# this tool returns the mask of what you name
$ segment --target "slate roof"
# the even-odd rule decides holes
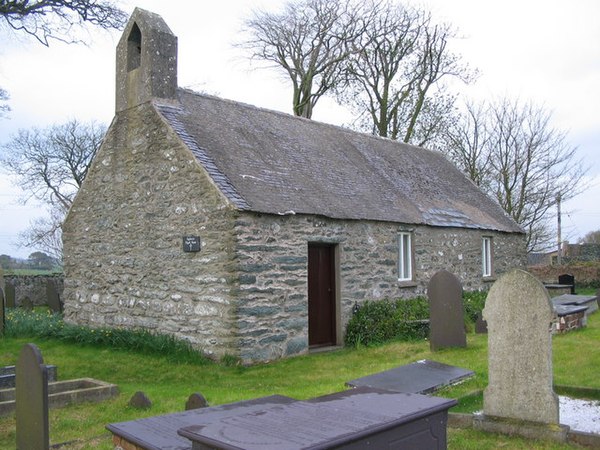
[[[347,129],[190,91],[178,89],[180,106],[155,104],[158,110],[191,150],[227,198],[239,209],[270,214],[313,214],[338,219],[369,220],[493,230],[509,232],[522,232],[518,225],[508,217],[500,207],[484,194],[440,153]]]

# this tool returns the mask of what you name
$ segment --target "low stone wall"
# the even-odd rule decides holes
[[[61,300],[63,297],[64,278],[62,274],[54,274],[52,275],[4,275],[5,285],[15,287],[15,306],[21,306],[22,301],[26,296],[31,300],[34,306],[42,306],[47,305],[47,297],[46,290],[48,282],[54,283]]]
[[[575,278],[576,287],[583,284],[588,285],[600,285],[600,263],[595,264],[579,264],[555,266],[530,266],[527,270],[543,282],[548,283],[557,283],[559,275],[566,274],[572,274]]]

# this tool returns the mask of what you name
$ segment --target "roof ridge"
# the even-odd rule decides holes
[[[248,103],[211,94],[200,92],[187,88],[178,87],[178,91],[183,91],[187,94],[202,97],[232,104],[284,117],[291,120],[295,120],[304,121],[305,123],[340,130],[347,133],[363,136],[366,138],[380,140],[393,143],[406,148],[412,148],[421,150],[443,156],[441,152],[401,141],[373,134],[355,130],[343,125],[339,125],[294,115],[283,111],[275,110],[270,108],[258,106]]]

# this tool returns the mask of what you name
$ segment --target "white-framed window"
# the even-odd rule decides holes
[[[492,262],[492,237],[482,237],[482,275],[485,277],[491,277],[493,273]]]
[[[409,232],[400,232],[398,238],[399,243],[398,266],[398,281],[412,281],[412,234]]]

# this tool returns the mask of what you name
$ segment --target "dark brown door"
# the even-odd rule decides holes
[[[324,346],[336,344],[335,283],[335,269],[334,246],[323,244],[309,243],[308,248],[308,302],[309,324],[309,346]]]

